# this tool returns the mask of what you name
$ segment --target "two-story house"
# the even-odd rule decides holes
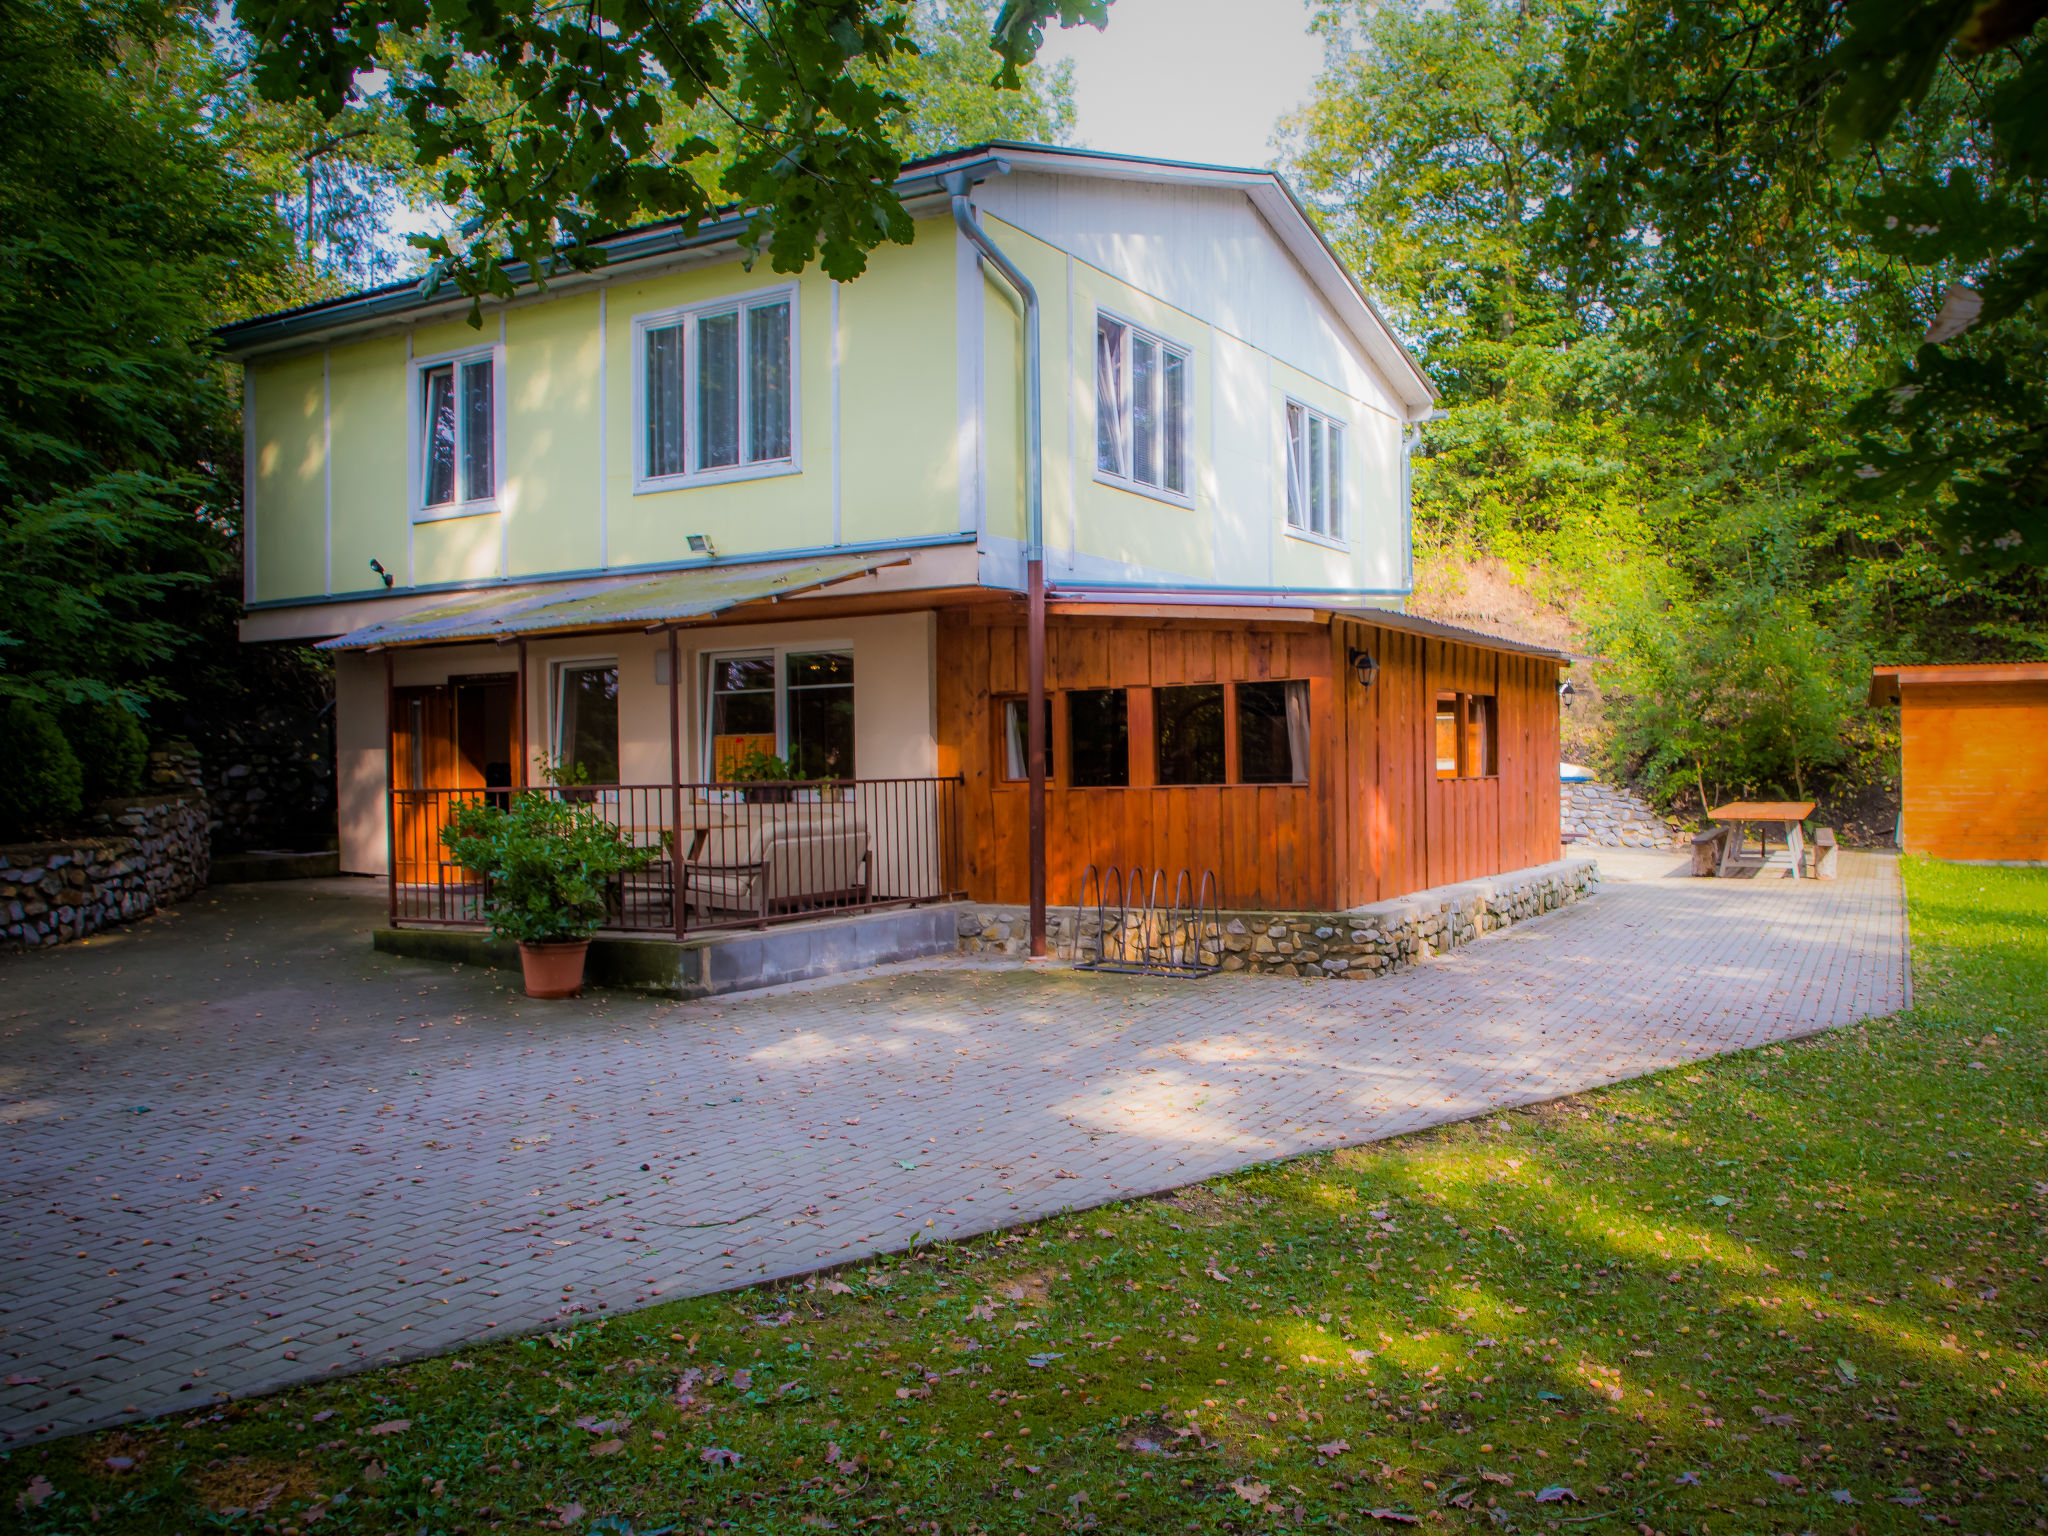
[[[956,892],[1009,903],[1027,898],[1032,669],[1027,578],[1036,498],[1044,596],[1044,879],[1053,902],[1074,902],[1087,864],[1215,870],[1225,907],[1331,910],[1556,858],[1558,654],[1403,615],[1411,575],[1407,455],[1432,387],[1275,175],[1000,143],[912,165],[901,180],[917,239],[878,250],[857,282],[780,275],[742,262],[739,221],[619,236],[603,268],[485,308],[479,331],[461,300],[399,285],[229,327],[223,339],[247,372],[246,640],[318,642],[336,652],[342,866],[417,891],[455,880],[433,840],[451,797],[534,784],[555,761],[670,857],[644,882],[640,927]],[[813,873],[767,872],[768,852],[721,832],[741,804],[810,811]],[[772,790],[732,786],[766,772],[802,782]],[[1027,311],[995,253],[1036,291]],[[1035,332],[1037,411],[1026,407]]]

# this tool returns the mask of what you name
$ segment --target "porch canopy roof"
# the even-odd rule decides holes
[[[362,627],[319,644],[320,649],[350,651],[508,639],[558,633],[649,627],[712,615],[729,608],[826,586],[860,576],[901,559],[899,554],[833,557],[771,564],[721,565],[652,574],[496,589]]]

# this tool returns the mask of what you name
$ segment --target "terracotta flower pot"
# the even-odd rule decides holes
[[[526,995],[539,999],[564,999],[578,996],[581,990],[589,940],[575,940],[519,944]]]

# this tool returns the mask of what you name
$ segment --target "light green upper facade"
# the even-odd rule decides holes
[[[449,303],[291,317],[266,336],[227,334],[246,369],[248,603],[261,609],[816,550],[974,541],[984,583],[1015,586],[1023,537],[1022,314],[1012,292],[974,256],[943,197],[914,201],[916,241],[880,249],[855,283],[747,269],[731,244],[642,255],[485,311],[478,331]],[[1400,595],[1409,565],[1401,432],[1428,411],[1428,389],[1361,299],[1347,315],[1342,287],[1315,266],[1320,245],[1243,188],[1260,178],[1174,180],[1103,157],[1058,156],[1038,169],[1016,150],[1008,175],[980,180],[973,193],[983,228],[1030,276],[1042,300],[1044,523],[1048,580]],[[650,327],[787,300],[787,453],[770,461],[664,479],[652,473]],[[1097,323],[1135,326],[1183,359],[1186,493],[1152,491],[1097,468]],[[429,372],[443,359],[489,365],[489,497],[428,506]],[[1288,523],[1289,407],[1324,417],[1343,433],[1342,526],[1323,537]],[[777,414],[770,383],[755,383],[753,409]],[[481,415],[464,418],[470,444],[481,443]]]

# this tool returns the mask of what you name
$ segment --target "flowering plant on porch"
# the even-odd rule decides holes
[[[640,848],[604,816],[604,808],[588,794],[560,792],[581,775],[550,772],[555,789],[503,792],[461,803],[439,837],[452,859],[487,882],[486,915],[493,936],[527,945],[584,941],[606,916],[609,883],[621,873],[641,869],[661,855],[658,848]]]

